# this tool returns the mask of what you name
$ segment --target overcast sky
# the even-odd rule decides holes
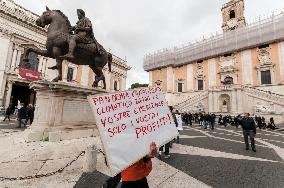
[[[221,15],[221,8],[222,4],[230,0],[129,0],[13,0],[18,4],[40,15],[45,9],[46,4],[51,9],[60,9],[68,16],[73,26],[77,22],[76,9],[80,8],[86,11],[86,16],[90,18],[92,22],[96,39],[107,49],[111,49],[111,52],[122,58],[126,57],[128,64],[133,68],[128,73],[127,84],[127,88],[133,83],[137,82],[142,83],[148,83],[149,79],[148,73],[143,70],[143,58],[145,54],[150,53],[163,48],[184,44],[198,40],[205,36],[209,36],[214,33],[221,31],[222,18]],[[260,16],[260,17],[271,15],[273,11],[284,10],[284,0],[245,0],[245,14],[247,21],[251,22]]]

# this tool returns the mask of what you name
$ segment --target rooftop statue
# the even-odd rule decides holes
[[[108,64],[109,71],[111,71],[112,55],[103,48],[96,40],[93,33],[92,23],[85,15],[84,11],[80,9],[77,10],[77,13],[79,21],[77,22],[76,26],[72,27],[67,17],[59,10],[51,10],[46,6],[46,11],[36,20],[36,24],[41,27],[48,27],[46,46],[46,50],[44,50],[33,48],[29,48],[25,50],[24,59],[27,62],[29,53],[34,52],[40,55],[47,57],[56,59],[57,65],[49,68],[50,69],[58,69],[58,76],[51,81],[56,82],[62,80],[62,64],[63,60],[67,60],[75,64],[80,65],[88,65],[92,69],[96,76],[92,86],[97,88],[99,81],[103,81],[104,86],[103,87],[105,90],[106,86],[105,77],[102,71],[105,65]]]

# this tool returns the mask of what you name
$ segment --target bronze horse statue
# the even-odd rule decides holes
[[[48,26],[47,39],[46,46],[46,50],[31,48],[26,49],[24,55],[24,61],[28,61],[28,57],[30,52],[47,57],[56,59],[56,66],[52,67],[49,67],[49,69],[58,69],[58,76],[51,81],[57,82],[62,80],[62,63],[63,61],[62,56],[68,53],[69,40],[72,35],[71,25],[67,17],[59,10],[50,10],[47,6],[45,11],[36,21],[37,25],[43,28]],[[97,43],[92,42],[87,44],[81,43],[78,44],[74,52],[74,60],[71,62],[78,65],[88,65],[92,69],[96,76],[92,86],[97,88],[99,81],[103,81],[104,86],[103,87],[105,90],[106,86],[105,77],[102,70],[107,63],[110,72],[111,71],[112,55],[104,49],[101,45]]]

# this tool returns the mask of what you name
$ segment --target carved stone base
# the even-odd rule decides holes
[[[30,84],[30,87],[36,91],[36,103],[34,121],[30,128],[26,130],[26,142],[45,140],[56,141],[92,136],[97,136],[98,134],[97,128],[95,124],[95,119],[87,100],[87,96],[101,93],[105,93],[105,90],[86,88],[88,87],[81,87],[64,83],[57,83],[38,81]]]

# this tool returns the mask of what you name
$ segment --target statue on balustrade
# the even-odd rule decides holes
[[[102,70],[107,63],[109,71],[111,71],[112,55],[103,48],[96,40],[93,33],[93,29],[91,21],[85,16],[85,12],[79,8],[77,11],[79,21],[77,22],[76,26],[72,27],[67,17],[59,10],[51,10],[46,6],[46,11],[36,20],[36,24],[43,28],[48,27],[46,47],[46,50],[31,48],[26,49],[24,56],[24,60],[28,62],[29,53],[34,52],[38,54],[46,57],[55,58],[57,63],[56,66],[50,67],[49,68],[58,70],[58,76],[52,80],[55,82],[62,80],[62,64],[63,60],[67,60],[75,64],[80,65],[88,65],[92,69],[95,74],[95,79],[93,83],[93,87],[98,87],[98,83],[102,80],[104,85],[103,87],[105,90],[106,86],[105,77]]]

